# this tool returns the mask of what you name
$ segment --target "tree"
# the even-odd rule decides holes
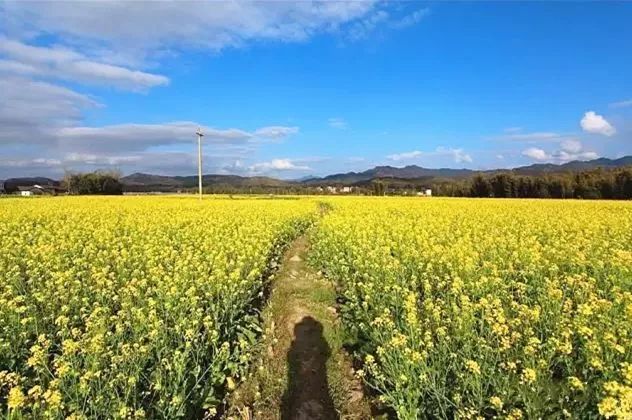
[[[619,171],[614,177],[615,181],[615,198],[632,198],[632,168],[626,168]]]
[[[375,181],[373,184],[373,189],[374,195],[379,196],[384,196],[385,194],[385,186],[383,182],[381,181]]]
[[[115,172],[106,172],[99,171],[91,173],[84,173],[66,174],[63,182],[67,189],[69,194],[78,195],[121,195],[123,192],[123,186],[120,180],[120,175]]]
[[[491,196],[492,190],[491,186],[488,180],[480,175],[478,175],[473,178],[471,188],[471,196],[476,197],[487,197]]]

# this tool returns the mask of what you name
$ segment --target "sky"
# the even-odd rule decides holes
[[[197,171],[197,127],[204,131],[203,168],[205,173],[270,176],[289,179],[368,169],[377,165],[488,169],[632,155],[632,2],[370,2],[354,2],[81,1],[44,2],[0,1],[0,178],[23,176],[61,177],[67,171],[117,170],[124,174],[139,172],[168,175],[194,175]]]

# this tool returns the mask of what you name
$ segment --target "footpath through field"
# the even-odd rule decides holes
[[[343,337],[342,328],[335,309],[335,290],[331,284],[307,265],[305,261],[309,248],[308,236],[303,236],[294,241],[284,257],[283,264],[271,286],[271,293],[268,304],[263,313],[264,323],[263,352],[253,367],[251,376],[242,383],[230,398],[229,417],[247,419],[360,419],[371,418],[369,405],[363,395],[361,383],[354,377],[350,358],[343,348]]]

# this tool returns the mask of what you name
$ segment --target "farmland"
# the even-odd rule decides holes
[[[363,376],[400,418],[466,418],[485,417],[528,418],[595,417],[598,413],[607,417],[631,418],[632,410],[632,203],[510,200],[382,200],[350,199],[334,201],[334,210],[323,221],[314,239],[313,258],[339,286],[343,319],[364,362]]]
[[[399,418],[505,418],[618,417],[632,416],[632,203],[595,201],[327,197],[303,199],[206,198],[201,202],[189,197],[58,198],[0,199],[0,413],[16,418],[177,418],[213,415],[225,396],[245,379],[263,332],[258,314],[281,256],[289,243],[307,231],[306,261],[336,287],[337,308],[349,351],[360,363],[356,372],[380,402]],[[310,281],[302,279],[300,286],[309,289]]]
[[[196,410],[213,411],[224,386],[230,386],[246,361],[258,327],[251,307],[263,291],[267,272],[286,244],[311,221],[316,209],[314,202],[290,200],[207,200],[202,203],[190,198],[70,198],[33,200],[3,199],[0,206],[0,412],[31,418],[57,417],[86,418],[176,418],[196,415]]]

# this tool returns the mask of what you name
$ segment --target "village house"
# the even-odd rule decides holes
[[[48,185],[43,186],[35,184],[31,186],[17,186],[17,194],[26,197],[30,196],[49,195],[57,195],[57,194],[65,191],[64,189],[59,187]]]
[[[37,195],[43,195],[43,191],[41,187],[37,185],[32,185],[34,186],[18,186],[17,189],[17,193],[22,196],[25,197]]]

